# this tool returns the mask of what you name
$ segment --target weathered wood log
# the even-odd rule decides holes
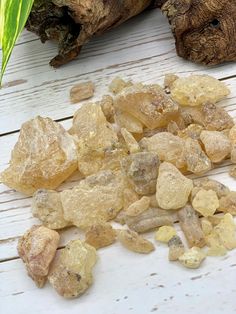
[[[42,42],[49,40],[54,40],[58,41],[59,47],[59,51],[57,56],[51,60],[50,64],[55,67],[62,65],[77,57],[83,45],[91,39],[94,35],[98,35],[110,29],[119,25],[130,18],[140,13],[152,4],[153,0],[65,0],[36,0],[26,26],[28,30],[32,31],[39,35]]]
[[[228,61],[236,61],[236,0],[157,0],[156,4],[160,6],[162,10],[167,16],[175,37],[177,54],[182,57],[198,63],[209,65],[213,65]]]

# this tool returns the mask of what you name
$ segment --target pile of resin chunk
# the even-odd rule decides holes
[[[236,213],[236,191],[232,191],[222,183],[206,177],[197,178],[230,157],[232,162],[236,164],[236,128],[230,115],[217,103],[230,93],[224,83],[206,75],[193,75],[187,78],[180,78],[174,74],[165,77],[165,87],[127,82],[117,77],[111,84],[110,89],[111,95],[105,95],[99,102],[83,104],[75,113],[72,125],[68,132],[50,119],[37,117],[23,125],[18,142],[13,150],[9,168],[1,174],[1,181],[22,192],[33,195],[32,210],[33,216],[39,219],[44,226],[34,226],[19,240],[18,253],[25,263],[28,273],[38,285],[42,287],[47,278],[56,291],[65,298],[79,297],[92,283],[92,270],[96,261],[96,251],[117,242],[126,250],[142,254],[149,254],[155,250],[155,246],[164,245],[169,250],[168,257],[170,261],[174,261],[185,267],[193,269],[206,262],[207,256],[222,256],[236,247],[236,228],[233,217]],[[55,230],[71,227],[75,226],[84,232],[84,241],[78,239],[70,242],[55,255],[59,237]],[[77,169],[80,179],[71,186],[58,191],[53,190]],[[146,239],[145,232],[154,231],[153,242]],[[182,233],[174,226],[177,221]],[[114,227],[112,220],[121,225]],[[236,176],[234,167],[230,175]],[[187,176],[194,173],[194,178]]]

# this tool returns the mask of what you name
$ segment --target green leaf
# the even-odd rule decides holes
[[[0,86],[1,84],[3,75],[12,52],[13,48],[18,37],[25,25],[28,17],[30,13],[34,0],[0,0],[0,44],[2,48],[2,62],[0,78]]]

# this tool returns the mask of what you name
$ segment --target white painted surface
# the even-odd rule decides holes
[[[117,314],[176,313],[236,313],[235,295],[236,265],[236,251],[229,252],[227,256],[219,258],[208,258],[199,270],[186,270],[178,264],[168,262],[167,257],[168,251],[165,245],[157,244],[155,252],[146,256],[128,252],[118,244],[99,251],[99,261],[94,270],[94,285],[79,299],[68,301],[58,296],[48,284],[44,289],[38,289],[27,275],[23,265],[17,256],[16,246],[18,238],[34,223],[39,222],[32,217],[30,207],[31,199],[0,184],[0,312],[6,314],[50,313]],[[63,119],[71,117],[77,106],[70,104],[68,94],[70,88],[74,83],[84,80],[93,80],[96,85],[96,98],[106,93],[108,83],[116,75],[146,82],[162,82],[164,74],[171,71],[180,74],[199,73],[209,73],[225,81],[232,90],[231,96],[222,104],[236,120],[236,63],[207,68],[190,63],[177,57],[174,48],[174,42],[167,22],[158,11],[147,12],[100,37],[95,39],[85,47],[79,59],[56,71],[48,67],[48,62],[56,53],[56,45],[49,43],[43,46],[35,36],[25,32],[19,41],[15,49],[5,77],[4,87],[0,91],[0,162],[0,171],[6,167],[13,147],[19,133],[7,134],[19,130],[22,123],[38,114],[56,119]],[[208,174],[235,190],[235,181],[227,175],[231,162],[227,161],[218,168]],[[62,232],[61,246],[70,239],[81,235],[76,227]],[[61,188],[73,186],[77,178],[75,173]],[[61,123],[67,128],[72,120],[66,120]],[[153,239],[153,234],[147,234],[148,238]]]

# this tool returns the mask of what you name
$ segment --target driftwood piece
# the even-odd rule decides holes
[[[176,41],[176,46],[177,54],[182,57],[198,63],[209,65],[213,65],[228,61],[236,61],[236,0],[157,0],[155,4],[161,7],[162,11],[167,15]]]
[[[83,45],[91,39],[94,35],[98,35],[110,29],[119,25],[130,18],[138,14],[152,4],[152,0],[127,0],[125,1],[111,0],[41,0],[36,0],[30,15],[26,26],[28,30],[32,31],[39,35],[42,42],[49,40],[54,40],[58,41],[59,47],[59,51],[57,56],[51,60],[50,65],[57,67],[70,61],[77,57]]]

